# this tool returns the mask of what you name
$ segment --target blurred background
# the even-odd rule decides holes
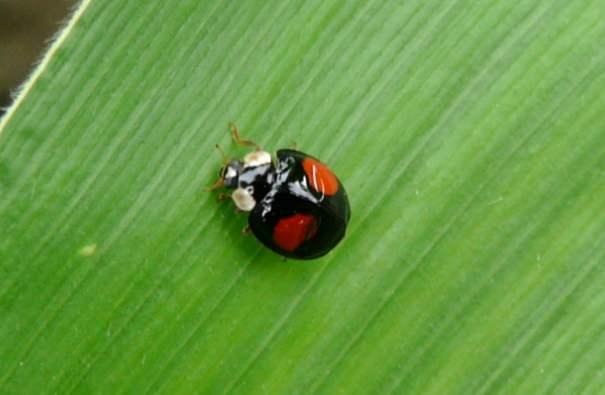
[[[14,91],[26,78],[49,44],[50,40],[63,24],[76,0],[0,0],[0,117],[11,101],[10,92]]]

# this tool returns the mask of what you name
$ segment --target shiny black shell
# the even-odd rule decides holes
[[[337,192],[329,196],[322,194],[310,187],[311,183],[302,165],[305,158],[310,158],[318,162],[319,160],[302,152],[290,149],[277,150],[277,161],[275,165],[275,175],[268,191],[251,212],[248,220],[251,231],[264,245],[279,254],[293,259],[313,259],[323,256],[336,246],[344,236],[351,213],[349,202],[345,189],[337,177],[338,187]],[[277,244],[274,239],[274,231],[277,224],[282,219],[299,213],[312,215],[317,221],[316,231],[312,237],[305,241],[293,251],[286,251]]]

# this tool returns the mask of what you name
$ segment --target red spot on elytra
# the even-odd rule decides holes
[[[280,219],[275,226],[273,232],[273,238],[275,243],[284,251],[291,252],[297,249],[303,243],[316,235],[318,227],[317,222],[314,216],[310,214],[297,213],[291,216]]]
[[[311,158],[305,158],[302,164],[303,168],[312,188],[321,194],[330,196],[335,194],[338,191],[339,185],[337,178],[327,166],[316,160]]]

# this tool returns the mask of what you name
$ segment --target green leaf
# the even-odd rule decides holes
[[[484,394],[599,393],[605,386],[605,270],[605,30],[602,0],[430,1],[144,1],[110,2],[86,0],[48,52],[0,127],[0,393],[73,393],[420,394]],[[221,161],[214,148],[217,142],[234,158],[247,152],[230,142],[227,123],[235,120],[244,135],[270,150],[293,145],[327,162],[346,186],[353,211],[346,239],[326,257],[312,262],[285,261],[240,232],[247,219],[202,189],[214,183]]]

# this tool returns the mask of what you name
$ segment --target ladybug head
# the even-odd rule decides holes
[[[271,157],[269,153],[261,150],[257,150],[248,154],[241,160],[231,160],[221,169],[220,176],[222,180],[222,186],[233,190],[231,196],[238,209],[242,211],[251,211],[255,206],[257,201],[263,198],[270,188],[273,181],[274,173],[274,168]]]
[[[232,189],[237,188],[240,175],[244,166],[244,162],[237,160],[230,160],[222,169],[221,167],[220,176],[223,181],[223,186],[227,188]]]

